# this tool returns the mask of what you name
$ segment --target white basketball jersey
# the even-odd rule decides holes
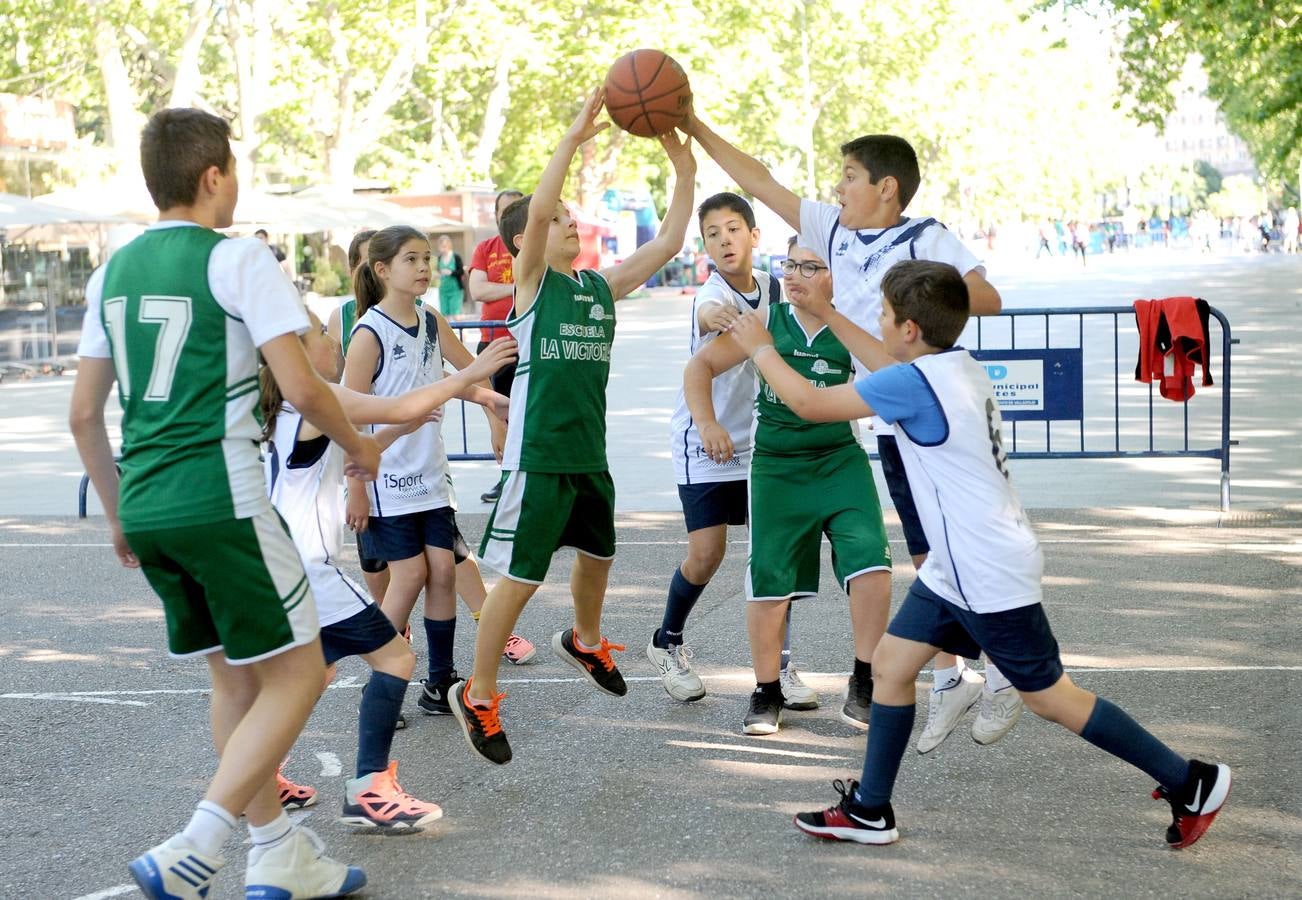
[[[931,550],[918,575],[930,589],[953,603],[979,613],[997,612],[1040,602],[1043,561],[1040,547],[1010,480],[1001,435],[1001,417],[986,370],[964,349],[957,349],[921,357],[912,363],[927,381],[945,416],[947,433],[941,441],[931,444],[913,441],[899,422],[893,426],[912,492]]]
[[[699,433],[686,404],[684,391],[680,388],[670,425],[671,455],[678,485],[738,480],[747,478],[752,448],[752,428],[754,417],[754,403],[758,385],[756,370],[750,361],[745,362],[717,376],[712,383],[713,406],[717,420],[727,430],[734,445],[734,457],[724,464],[715,463],[703,451]],[[719,303],[732,306],[740,311],[753,310],[765,316],[770,305],[780,300],[780,281],[767,272],[753,270],[760,297],[755,305],[731,287],[719,272],[714,271],[697,292],[692,304],[689,355],[693,355],[717,337],[715,332],[700,333],[697,315],[702,306],[709,303]]]
[[[342,493],[343,455],[337,445],[325,438],[312,444],[319,449],[309,458],[291,462],[303,418],[287,402],[277,417],[273,437],[264,458],[268,490],[272,503],[286,523],[302,561],[316,605],[320,625],[325,627],[355,615],[371,603],[366,590],[343,573],[339,567],[344,525],[344,505]]]
[[[456,505],[440,423],[426,423],[412,433],[396,439],[383,453],[378,477],[368,487],[372,515],[384,517]],[[393,321],[377,306],[370,309],[362,316],[355,328],[371,330],[381,346],[378,370],[372,381],[372,394],[393,397],[438,381],[444,377],[444,362],[435,314],[421,307],[417,308],[418,326],[410,330]],[[377,426],[369,426],[370,433],[375,433]]]

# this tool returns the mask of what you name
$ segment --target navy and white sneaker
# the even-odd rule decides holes
[[[1185,785],[1174,794],[1159,785],[1152,793],[1153,798],[1167,800],[1172,807],[1173,821],[1166,831],[1167,844],[1173,849],[1182,849],[1195,843],[1207,830],[1228,797],[1231,787],[1231,768],[1224,764],[1210,764],[1190,759],[1190,772]]]
[[[178,834],[135,859],[127,867],[144,896],[150,900],[203,900],[207,897],[214,878],[224,864],[224,860],[199,853]]]
[[[895,842],[899,837],[892,808],[889,803],[873,807],[861,806],[855,799],[859,781],[853,780],[847,784],[839,779],[833,782],[842,799],[837,805],[821,811],[797,813],[793,821],[797,828],[806,833],[823,839],[849,841],[865,844],[887,844]]]

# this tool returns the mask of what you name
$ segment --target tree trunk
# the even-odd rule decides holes
[[[191,7],[187,31],[178,55],[168,106],[173,108],[194,106],[199,99],[201,80],[199,61],[200,51],[213,20],[212,11],[212,0],[194,0]]]
[[[132,172],[139,170],[139,142],[145,119],[139,108],[140,99],[130,79],[117,38],[117,29],[97,14],[94,43],[97,62],[103,82],[108,112],[110,141],[119,171]]]
[[[492,85],[486,104],[482,128],[471,162],[471,177],[487,183],[491,181],[490,169],[506,119],[506,113],[510,100],[510,72],[514,59],[508,48],[504,47],[495,67]]]

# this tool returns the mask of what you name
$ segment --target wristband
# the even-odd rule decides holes
[[[754,361],[761,351],[766,349],[771,350],[775,350],[774,344],[761,344],[750,356],[750,360]]]

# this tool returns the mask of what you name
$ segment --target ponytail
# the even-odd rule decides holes
[[[276,419],[284,404],[283,396],[270,366],[264,364],[259,373],[260,399],[260,409],[263,425],[261,441],[265,443],[273,439]]]
[[[390,263],[398,254],[404,244],[410,240],[419,240],[428,243],[428,236],[409,226],[391,226],[375,232],[369,239],[367,258],[357,269],[352,283],[357,304],[357,315],[359,319],[368,310],[380,302],[385,297],[385,289],[374,269],[374,265],[379,262]]]

